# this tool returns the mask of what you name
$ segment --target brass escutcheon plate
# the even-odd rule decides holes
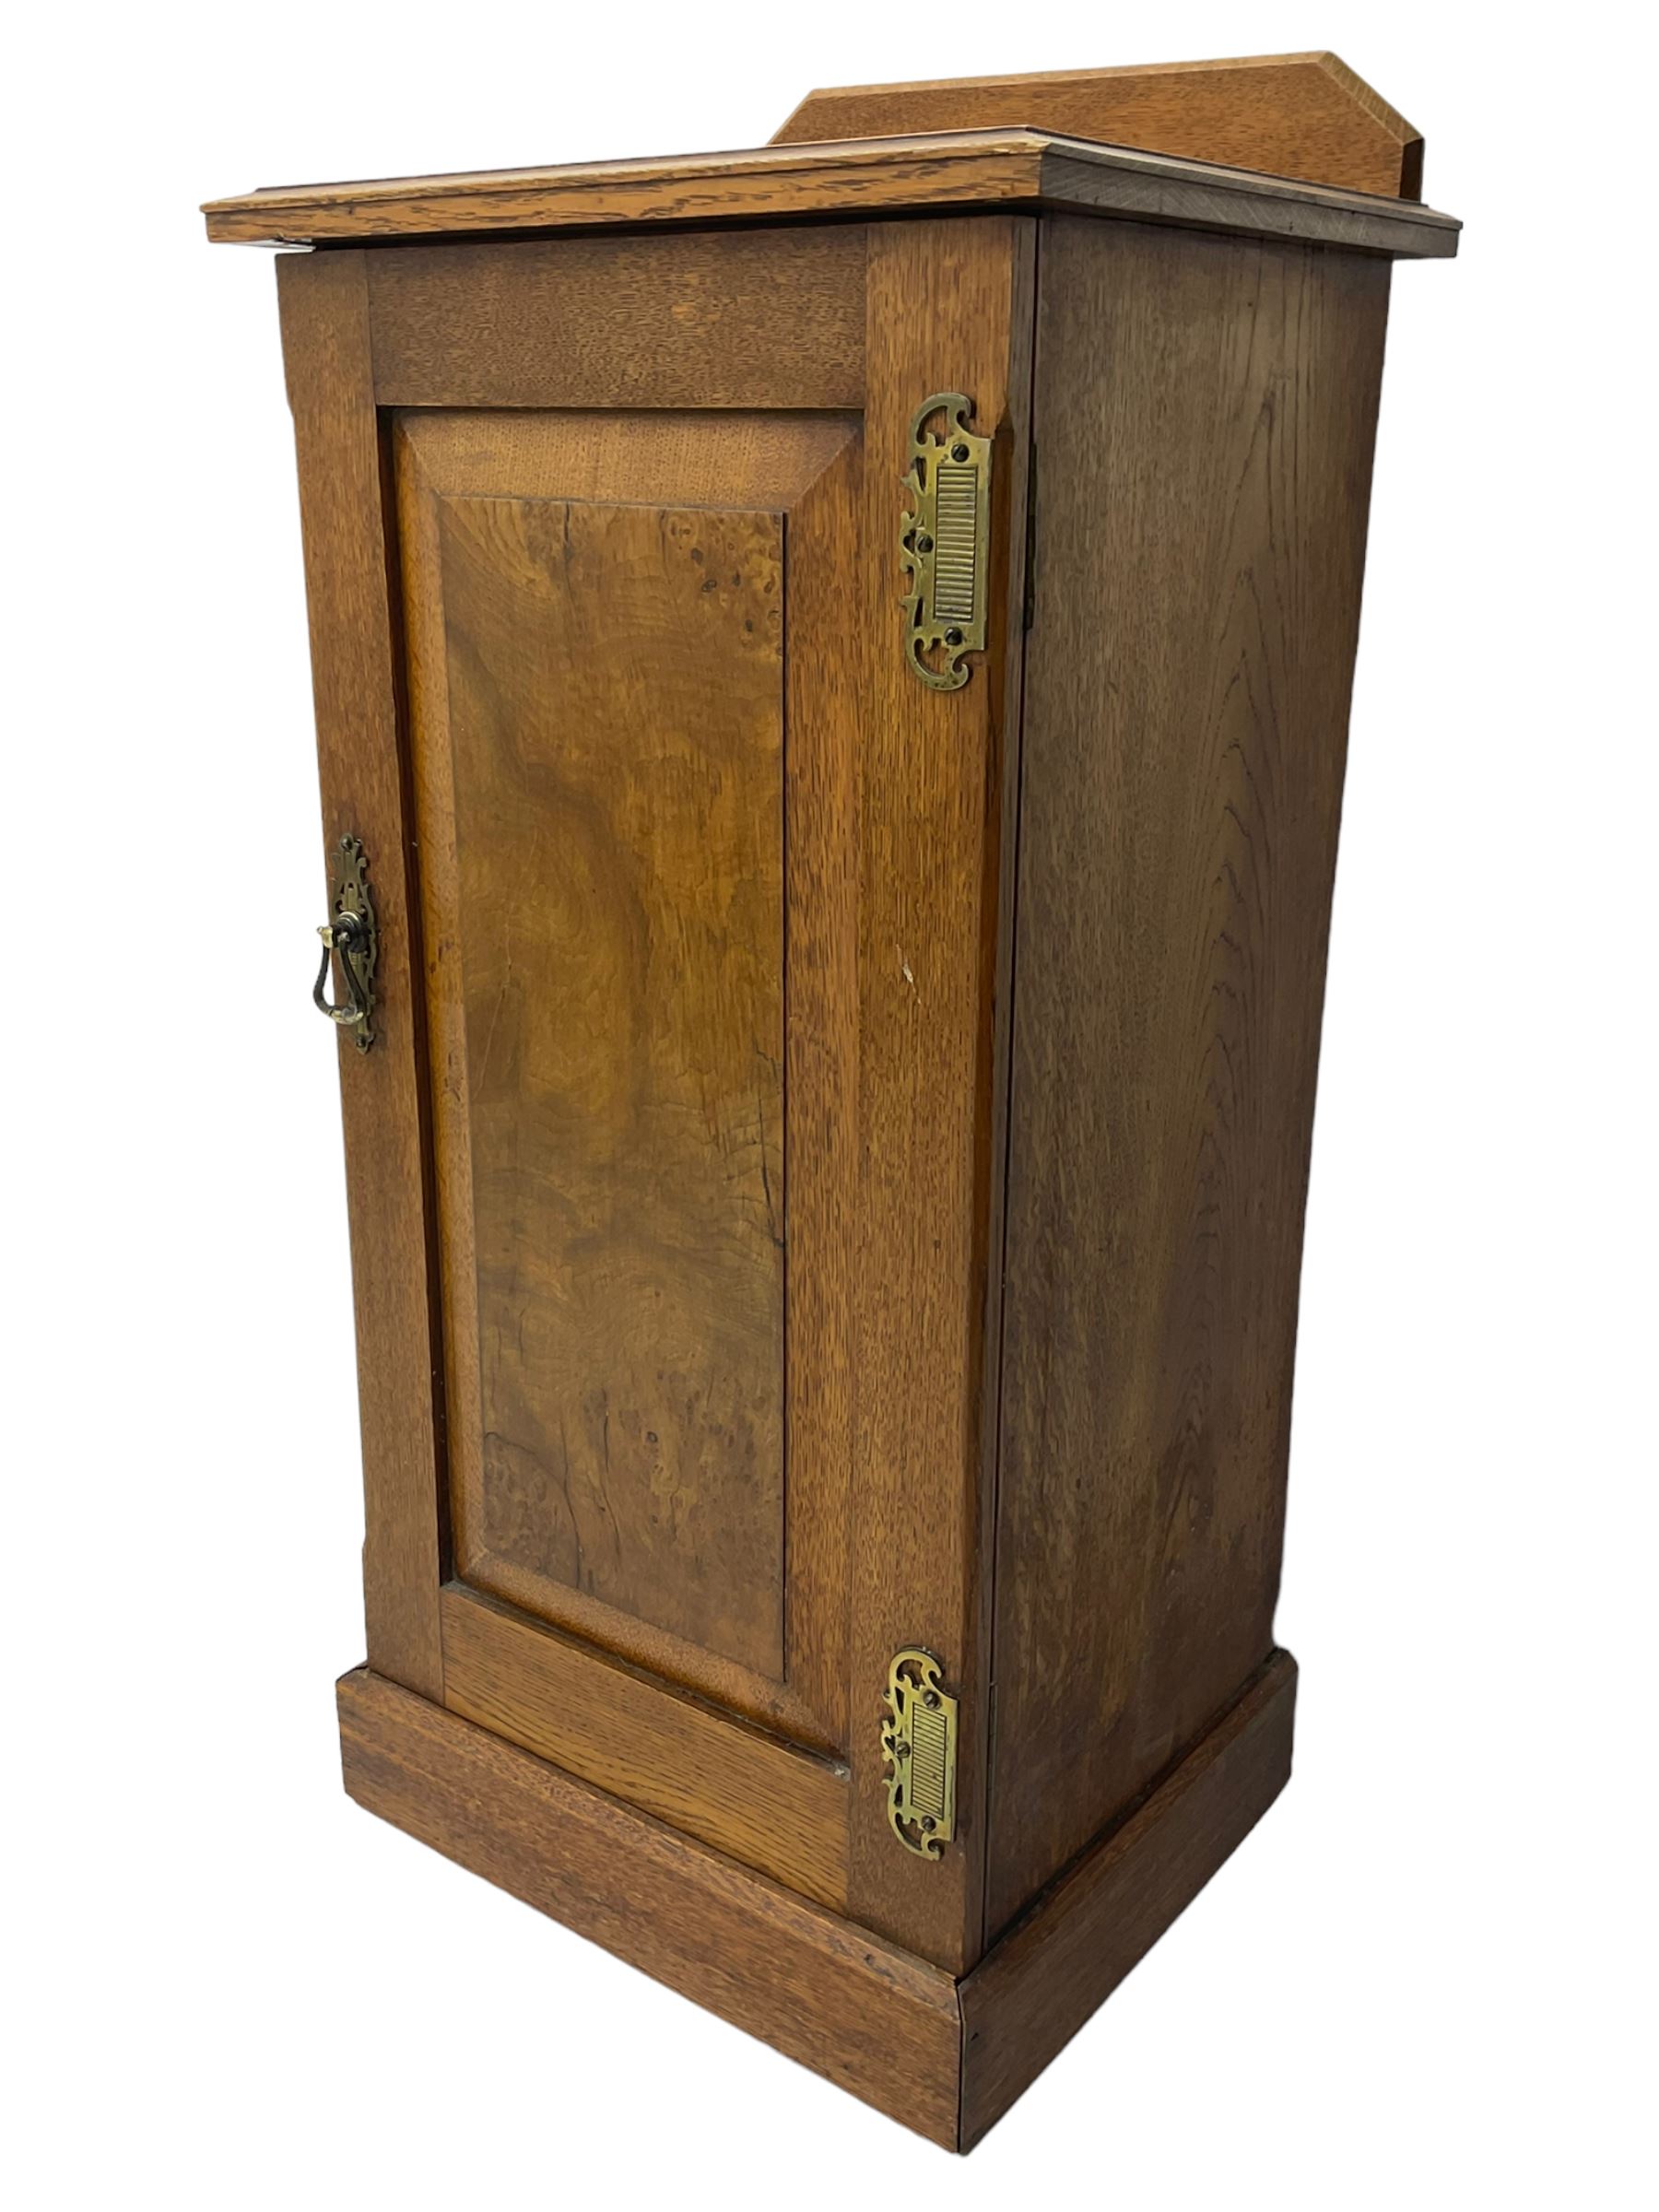
[[[368,860],[361,840],[349,833],[341,837],[333,858],[330,922],[319,932],[325,949],[313,1000],[336,1024],[347,1028],[357,1050],[366,1054],[374,1041],[375,978],[378,960],[378,927],[369,883]],[[320,994],[332,959],[342,967],[351,995],[347,1004],[330,1008]]]

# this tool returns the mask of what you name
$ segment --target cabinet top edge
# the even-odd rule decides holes
[[[210,241],[270,245],[387,244],[413,239],[502,237],[564,230],[936,215],[947,211],[1057,209],[1330,244],[1415,259],[1454,254],[1460,223],[1426,206],[1021,128],[778,145],[745,151],[273,188],[209,202],[203,208]]]

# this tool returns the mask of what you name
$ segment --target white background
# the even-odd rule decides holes
[[[328,9],[35,9],[10,35],[6,248],[6,2060],[0,2180],[21,2212],[53,2206],[290,2207],[716,2203],[747,2212],[862,2202],[1198,2207],[1628,2206],[1640,2201],[1640,2102],[1651,2095],[1654,1241],[1652,221],[1634,157],[1650,133],[1653,56],[1622,10],[1484,11],[1443,6],[1010,6],[446,7],[342,0]],[[1303,1665],[1296,1782],[1232,1863],[971,2161],[945,2156],[349,1806],[339,1790],[331,1681],[361,1655],[359,1487],[335,1049],[309,1004],[319,849],[297,512],[268,254],[206,248],[195,203],[259,183],[757,144],[813,84],[1333,46],[1426,131],[1429,198],[1466,218],[1464,257],[1396,271],[1310,1206],[1281,1637]]]

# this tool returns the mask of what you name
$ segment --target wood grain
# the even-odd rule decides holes
[[[445,1706],[825,1904],[845,1902],[847,1785],[845,1771],[724,1714],[453,1583],[441,1593]]]
[[[1288,1653],[1276,1652],[1233,1706],[1135,1810],[1063,1876],[959,1987],[963,2035],[960,2147],[968,2151],[1045,2067],[1186,1907],[1260,1818],[1289,1778],[1297,1669]]]
[[[789,978],[785,1000],[825,1020],[790,1064],[785,1206],[791,1239],[803,1239],[812,1264],[789,1270],[789,1300],[806,1299],[813,1325],[788,1320],[785,1664],[782,1681],[490,1553],[465,1502],[483,1495],[480,1332],[473,1248],[472,1147],[445,614],[440,582],[439,514],[452,498],[750,504],[787,514],[786,625],[809,637],[837,618],[857,507],[858,424],[846,415],[425,413],[400,416],[395,447],[425,912],[453,1464],[467,1574],[489,1589],[722,1703],[824,1749],[846,1743],[850,1323],[844,1313],[855,1230],[843,1204],[851,1132],[841,1096],[848,1065],[831,1023],[849,997],[855,925],[844,887],[853,865],[843,793],[856,759],[855,691],[845,678],[856,654],[838,653],[828,681],[812,653],[789,655],[785,775]]]
[[[381,1042],[342,1065],[364,1439],[370,1667],[341,1685],[347,1784],[362,1802],[947,2145],[975,2139],[1221,1864],[1288,1773],[1295,1667],[1274,1648],[1300,1251],[1329,912],[1391,254],[1453,253],[1457,225],[1418,206],[1020,128],[934,136],[259,195],[210,211],[212,235],[318,240],[278,271],[300,471],[326,837],[364,836],[381,907]],[[960,692],[928,691],[902,665],[897,531],[911,418],[924,394],[952,389],[995,440],[990,643]],[[888,1830],[877,1700],[894,1650],[928,1645],[961,1701],[958,1841],[937,1864],[906,1855]],[[1234,122],[1315,150],[1406,127],[1326,55],[1274,112],[1273,63],[1229,65]],[[1190,120],[1199,71],[1135,73]]]
[[[869,276],[866,519],[861,612],[871,643],[862,747],[858,1102],[860,1246],[868,1256],[858,1295],[853,1665],[871,1717],[851,1745],[854,1774],[849,1895],[852,1912],[955,1971],[978,1956],[982,1859],[983,1617],[991,1450],[983,1416],[987,1343],[995,1341],[995,1281],[987,1263],[995,1206],[997,1030],[1006,1006],[997,988],[1005,906],[1004,771],[1009,702],[1018,696],[1023,534],[1009,527],[1021,504],[1028,444],[1034,225],[1019,218],[873,228]],[[975,426],[995,436],[991,646],[964,688],[945,694],[919,684],[900,650],[896,526],[912,418],[923,396],[953,388],[971,397]],[[904,1853],[888,1827],[876,1715],[892,1653],[913,1642],[934,1651],[961,1701],[958,1845],[936,1864]]]
[[[382,405],[456,407],[744,408],[775,405],[782,393],[795,407],[856,407],[863,398],[865,244],[861,227],[849,224],[771,232],[737,231],[572,239],[461,247],[414,247],[371,260],[370,298],[376,396]],[[774,312],[781,293],[791,299],[787,315]]]
[[[358,1803],[947,2148],[957,2143],[959,2022],[952,1978],[478,1728],[361,1670],[343,1678],[338,1691],[345,1785]]]
[[[1448,258],[1456,253],[1460,225],[1417,204],[1372,200],[1342,204],[1337,198],[1263,177],[1217,183],[1211,171],[1178,174],[1147,156],[1144,167],[1102,165],[1088,149],[1056,144],[1043,159],[1043,206],[1062,212],[1085,212],[1245,238],[1302,241],[1402,258]]]
[[[364,1055],[338,1031],[366,1513],[363,1567],[369,1656],[380,1673],[428,1696],[441,1695],[441,1661],[437,1610],[441,1550],[436,1273],[429,1247],[429,1146],[425,1120],[418,906],[411,881],[412,831],[400,755],[397,643],[382,486],[382,451],[371,376],[366,277],[362,254],[348,251],[312,262],[285,261],[277,271],[283,341],[297,448],[325,853],[347,832],[360,837],[367,852],[379,929],[375,1045]],[[329,912],[333,881],[319,882],[319,916]]]
[[[1278,1652],[1188,1757],[1070,1868],[965,1981],[954,1977],[522,1749],[360,1669],[338,1684],[343,1768],[347,1793],[374,1813],[815,2070],[945,2148],[969,2150],[1062,2048],[1218,1870],[1275,1797],[1289,1774],[1296,1668]]]
[[[1038,391],[1040,547],[1028,650],[1008,1194],[994,1667],[997,1693],[988,1925],[994,1934],[1221,1710],[1269,1651],[1279,1571],[1300,1262],[1329,917],[1387,294],[1387,265],[1279,245],[1254,248],[1061,218],[1044,225]]]
[[[858,1118],[860,769],[868,641],[846,610],[856,585],[865,509],[866,448],[842,421],[843,441],[788,512],[786,595],[785,1062],[787,1684],[823,1723],[826,1741],[844,1753],[865,1723],[865,1686],[853,1678],[852,1630],[858,1287],[870,1262],[855,1203],[861,1160]]]
[[[1023,126],[1362,192],[1416,198],[1421,194],[1421,135],[1338,58],[1326,52],[826,89],[809,93],[771,141],[773,145]]]
[[[429,397],[396,419],[400,468],[416,468],[428,496],[513,498],[778,509],[793,514],[832,461],[860,435],[857,413],[805,414],[779,405],[766,411],[563,410],[552,415],[527,410],[437,410],[438,402]]]
[[[810,216],[830,218],[1075,206],[1249,235],[1298,237],[1404,256],[1446,256],[1456,252],[1457,221],[1419,206],[1022,129],[785,147],[744,153],[275,190],[207,204],[208,238],[220,242],[369,242],[461,235],[469,238],[634,223],[716,226]]]
[[[484,1441],[480,1487],[456,1500],[458,1556],[475,1575],[479,1553],[505,1559],[774,1677],[782,1675],[782,526],[775,513],[502,498],[447,499],[438,518],[454,796]]]

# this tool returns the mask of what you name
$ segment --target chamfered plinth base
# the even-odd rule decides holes
[[[994,2124],[1186,1906],[1271,1804],[1289,1775],[1297,1667],[1288,1653],[1276,1653],[1208,1733],[1141,1804],[1071,1865],[962,1981],[364,1668],[341,1679],[338,1699],[346,1789],[359,1804],[949,2149],[968,2149]]]

